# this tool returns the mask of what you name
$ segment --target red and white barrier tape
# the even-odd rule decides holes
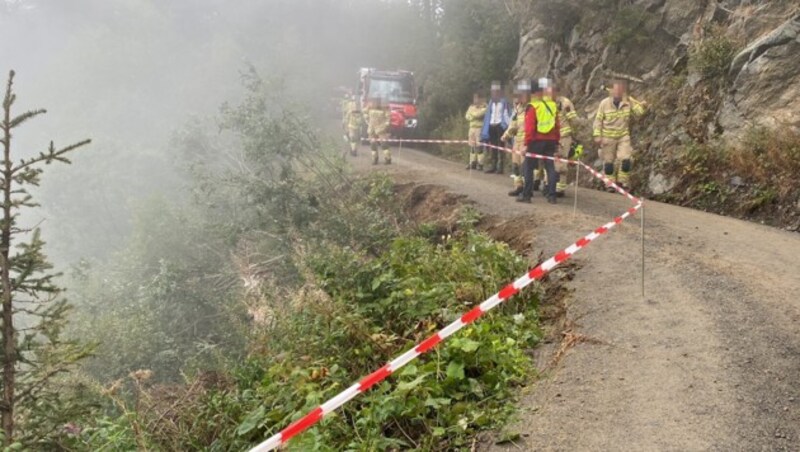
[[[596,239],[623,222],[643,207],[643,202],[594,169],[582,162],[533,154],[527,154],[531,157],[563,161],[583,166],[593,175],[636,204],[612,221],[596,229],[506,286],[496,293],[442,329],[330,399],[265,441],[250,450],[253,452],[262,452],[272,450],[286,443],[293,437],[306,430],[331,413],[358,395],[367,391],[419,356],[427,352],[456,332],[480,318],[484,314],[509,299],[534,281],[542,279],[546,274],[584,248]],[[463,144],[469,142],[454,140],[382,140],[395,142],[424,143]],[[510,149],[492,146],[510,153]]]

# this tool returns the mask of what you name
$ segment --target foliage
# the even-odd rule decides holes
[[[314,284],[299,292],[271,326],[261,332],[265,346],[233,373],[233,384],[206,392],[194,400],[193,406],[175,411],[169,422],[147,416],[154,414],[139,410],[136,422],[147,426],[146,443],[150,447],[173,450],[197,449],[220,450],[241,449],[283,426],[427,336],[497,289],[496,284],[525,270],[525,262],[504,246],[469,228],[439,243],[411,234],[399,234],[385,251],[372,258],[368,252],[328,243],[308,254],[307,263]],[[529,293],[516,298],[448,342],[427,358],[409,365],[391,381],[384,382],[315,429],[290,444],[298,450],[379,450],[396,447],[440,450],[467,447],[469,435],[502,422],[512,409],[508,402],[514,386],[524,381],[532,370],[526,351],[539,340],[534,294]],[[114,427],[98,425],[82,438],[86,447],[97,448],[122,429],[128,433],[118,440],[123,444],[135,443],[131,418],[118,418]]]
[[[469,0],[452,0],[444,2],[444,14],[438,28],[442,39],[438,64],[425,74],[424,89],[426,95],[420,107],[420,123],[424,133],[430,133],[454,115],[462,115],[471,101],[474,90],[488,91],[488,86],[492,80],[509,81],[511,69],[516,59],[519,43],[519,31],[513,24],[504,5],[499,1]]]
[[[798,174],[800,174],[800,135],[790,130],[775,131],[760,127],[750,128],[735,144],[720,142],[693,144],[686,147],[677,159],[679,166],[671,170],[681,175],[680,182],[672,192],[661,197],[666,200],[706,210],[750,218],[763,219],[765,223],[773,224],[794,221],[793,210],[800,198]]]
[[[223,252],[224,245],[205,228],[203,220],[197,213],[177,208],[160,198],[155,198],[139,206],[135,215],[135,233],[125,249],[113,256],[113,261],[103,264],[85,262],[72,271],[73,297],[80,302],[72,330],[86,338],[98,343],[96,354],[84,367],[85,371],[101,381],[112,381],[138,369],[154,370],[157,381],[181,381],[181,372],[192,372],[199,368],[213,368],[239,356],[243,343],[242,322],[246,315],[241,305],[234,303],[235,292],[231,291],[228,281],[235,277]]]
[[[191,124],[192,134],[181,136],[185,143],[175,143],[194,182],[190,188],[194,203],[178,205],[156,196],[138,205],[133,220],[134,231],[127,245],[108,262],[86,262],[73,271],[73,283],[79,304],[74,330],[100,344],[96,357],[84,369],[99,381],[113,381],[141,368],[154,372],[154,382],[182,382],[183,374],[223,368],[245,353],[247,318],[253,315],[241,299],[247,295],[250,281],[267,273],[280,280],[295,281],[298,277],[290,260],[273,258],[288,252],[292,245],[284,238],[291,229],[305,226],[317,212],[306,189],[309,154],[319,147],[316,137],[302,126],[310,121],[290,108],[275,83],[262,80],[252,67],[242,75],[248,94],[240,104],[225,104],[221,110],[220,127],[228,137],[227,141],[212,140]],[[225,154],[218,146],[234,142],[240,151]],[[198,142],[210,148],[189,158],[187,148],[197,149]],[[262,253],[272,254],[266,260]]]
[[[469,124],[466,120],[463,113],[456,113],[446,118],[432,135],[445,140],[466,140],[469,126]],[[469,151],[467,145],[461,146],[444,145],[440,147],[440,154],[446,157],[466,162],[467,158],[466,155]]]
[[[86,140],[58,149],[51,140],[48,150],[32,157],[18,159],[12,153],[13,136],[24,123],[45,113],[44,109],[31,110],[17,115],[12,112],[17,97],[13,91],[14,71],[10,71],[3,100],[3,118],[1,123],[3,152],[0,173],[0,194],[3,198],[0,223],[0,285],[2,296],[2,387],[3,399],[0,408],[2,416],[3,446],[37,448],[46,447],[69,417],[84,410],[85,406],[72,400],[60,384],[63,377],[74,369],[76,363],[91,353],[91,347],[79,341],[66,339],[62,334],[70,307],[61,296],[62,290],[53,280],[59,275],[54,272],[44,253],[44,244],[38,227],[27,228],[20,224],[20,215],[27,210],[38,206],[29,190],[39,185],[44,171],[43,166],[54,162],[69,163],[67,154],[91,142]]]
[[[194,160],[194,205],[178,208],[156,198],[141,208],[130,245],[105,272],[85,267],[76,273],[86,281],[84,296],[94,316],[88,321],[104,330],[100,354],[86,369],[104,383],[95,391],[104,399],[101,417],[83,420],[81,433],[70,438],[72,449],[233,450],[251,445],[427,336],[497,290],[497,284],[525,271],[526,261],[472,228],[477,216],[470,211],[459,224],[462,230],[450,238],[431,235],[432,228],[409,224],[394,197],[394,188],[385,175],[354,181],[308,131],[301,130],[304,122],[252,71],[243,78],[250,94],[237,105],[223,107],[221,122],[233,135],[235,170],[214,160],[209,168]],[[300,450],[378,449],[413,447],[430,450],[463,447],[470,435],[498,424],[509,414],[513,387],[523,381],[533,369],[527,352],[538,340],[536,293],[526,292],[402,372],[292,444]],[[191,143],[211,141],[195,136]]]
[[[698,43],[690,50],[689,57],[689,67],[707,79],[725,82],[729,79],[729,71],[731,63],[736,54],[737,47],[734,41],[727,37],[720,31],[716,31],[708,38]]]
[[[789,129],[785,129],[777,131],[761,127],[753,127],[745,133],[741,142],[732,153],[730,164],[738,174],[742,175],[746,181],[764,186],[763,193],[774,192],[774,197],[780,199],[790,199],[797,194],[797,187],[800,187],[800,133]]]
[[[647,45],[653,40],[652,31],[653,25],[657,24],[658,18],[641,6],[635,5],[629,5],[621,8],[616,12],[609,32],[605,37],[607,43],[614,46],[624,47],[628,49],[636,49]]]

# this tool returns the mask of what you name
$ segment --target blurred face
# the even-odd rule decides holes
[[[499,90],[493,89],[491,92],[491,96],[493,100],[499,100],[501,97],[501,91]]]
[[[482,102],[482,98],[480,95],[476,94],[473,97],[473,104],[478,105],[480,105]]]
[[[614,83],[612,86],[612,96],[616,98],[621,98],[625,95],[626,91],[626,89],[625,84],[621,83]]]
[[[527,103],[529,99],[530,95],[528,91],[522,91],[517,94],[517,99],[519,103]]]
[[[544,92],[544,96],[549,97],[553,99],[555,99],[556,94],[556,90],[554,87],[550,86],[550,87],[545,88]]]

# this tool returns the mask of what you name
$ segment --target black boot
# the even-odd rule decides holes
[[[534,180],[533,183],[533,191],[539,191],[540,189],[541,184],[541,180]]]

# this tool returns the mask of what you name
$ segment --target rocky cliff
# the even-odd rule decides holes
[[[620,76],[631,81],[631,94],[650,103],[650,114],[636,126],[636,142],[640,155],[634,183],[641,193],[685,204],[696,202],[696,183],[719,185],[704,189],[720,196],[701,196],[706,204],[698,207],[746,216],[781,210],[781,225],[800,224],[797,192],[776,194],[760,204],[781,204],[772,209],[763,210],[761,205],[747,211],[731,212],[724,206],[736,193],[763,189],[766,182],[738,172],[753,172],[747,165],[726,167],[721,175],[709,170],[694,181],[687,180],[682,170],[697,155],[687,157],[687,149],[697,152],[708,152],[709,147],[731,149],[753,138],[753,130],[765,130],[780,134],[796,134],[800,127],[800,2],[757,0],[544,0],[532,2],[526,12],[531,19],[523,31],[515,72],[517,76],[548,76],[556,79],[566,95],[570,96],[586,119],[581,135],[588,143],[589,123],[597,104],[606,94],[603,87],[610,79]],[[729,153],[718,158],[734,161],[736,157]],[[800,161],[800,149],[790,157]],[[703,165],[710,166],[715,162],[704,160]]]

